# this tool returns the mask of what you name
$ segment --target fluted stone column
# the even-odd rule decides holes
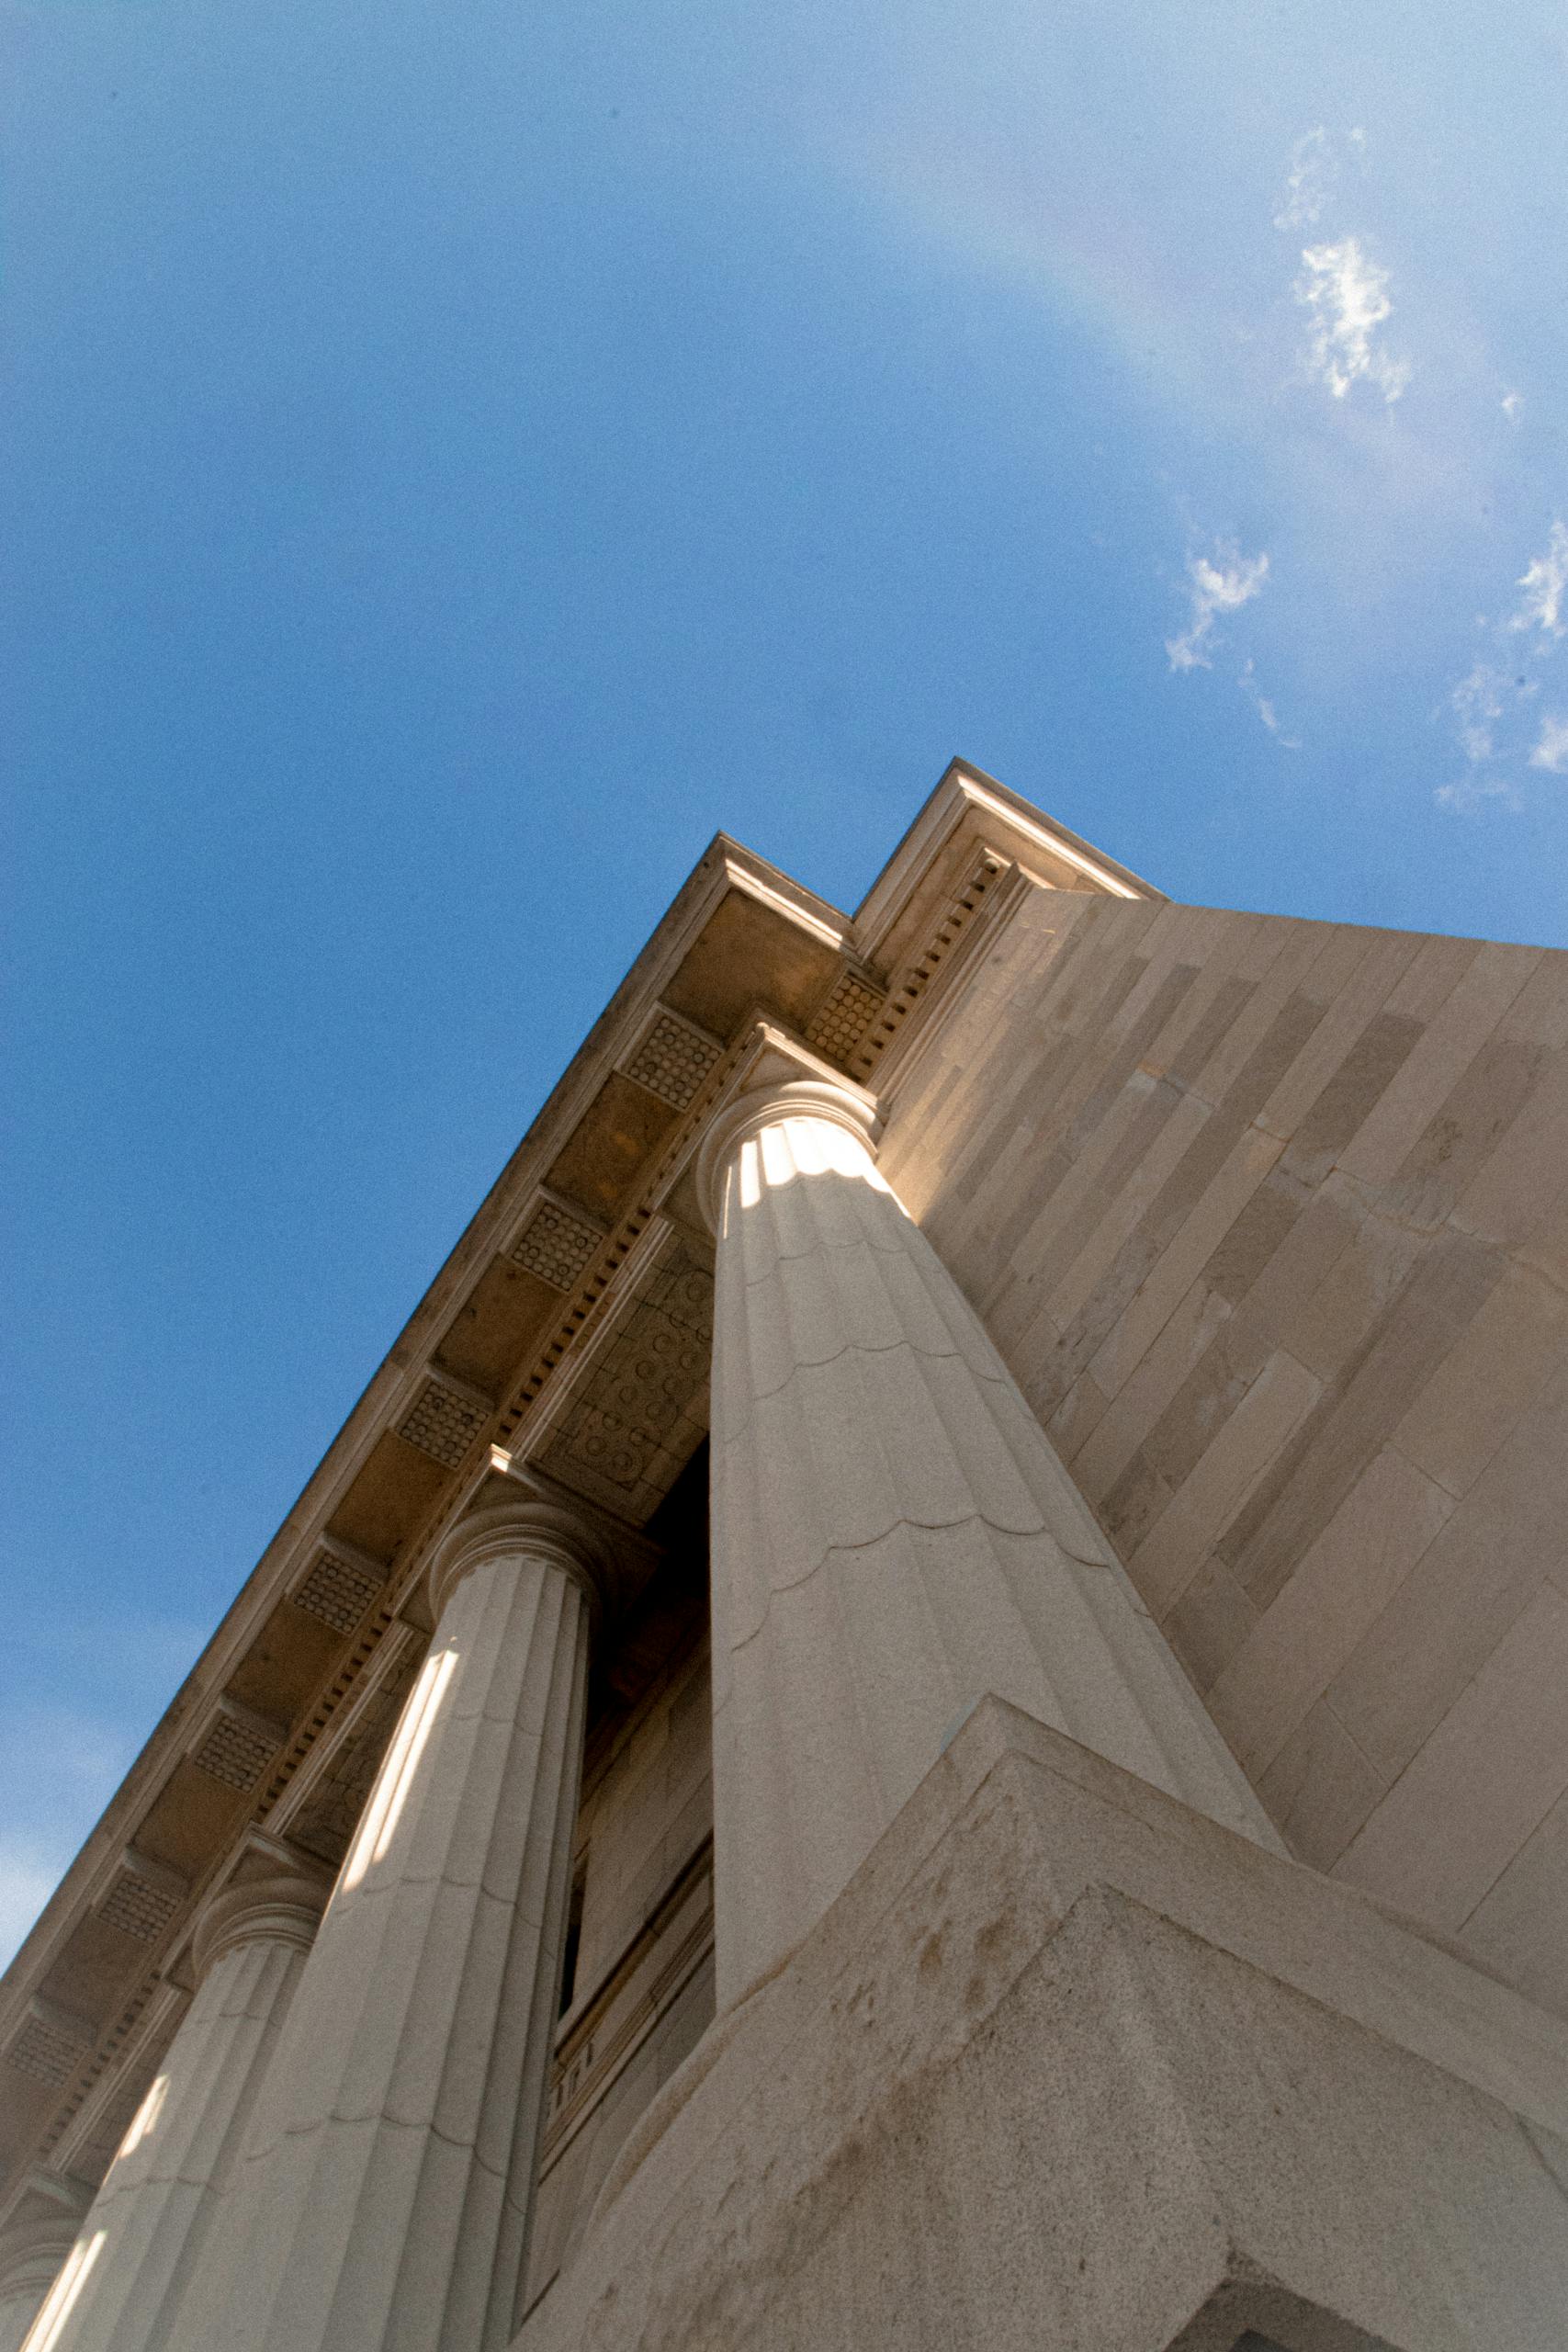
[[[432,1572],[435,1637],[384,1760],[294,2002],[234,2192],[226,2295],[197,2334],[178,2335],[186,2352],[500,2352],[515,2329],[553,2031],[582,1744],[590,1600],[601,1562],[588,1532],[548,1503],[525,1501],[470,1517],[446,1540]]]
[[[48,2332],[48,2352],[164,2352],[187,2289],[199,2276],[258,2092],[327,1898],[325,1879],[282,1871],[221,1891],[205,1908],[193,1942],[198,1990],[80,2230],[81,2274]]]
[[[716,1231],[712,1524],[716,1943],[721,2007],[766,1972],[816,1923],[937,1758],[945,1733],[978,1696],[992,1690],[1168,1792],[1279,1851],[1278,1838],[970,1306],[874,1164],[874,1104],[857,1089],[796,1074],[770,1048],[774,1073],[720,1114],[699,1161],[699,1182]]]
[[[76,2246],[79,2222],[63,2214],[20,2226],[8,2233],[0,2245],[0,2352],[19,2352]]]

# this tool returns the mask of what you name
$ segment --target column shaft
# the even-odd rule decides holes
[[[76,2252],[76,2239],[68,2222],[47,2221],[24,2226],[0,2248],[0,2352],[20,2352],[44,2305],[60,2280],[63,2268]]]
[[[433,1646],[384,1760],[291,2013],[235,2189],[231,2275],[204,2335],[178,2338],[185,2352],[490,2352],[511,2340],[523,2271],[556,1996],[581,1759],[587,1657],[587,1592],[572,1556],[548,1537],[494,1533],[475,1551],[446,1579]]]
[[[218,1898],[197,1933],[198,1989],[158,2075],[130,2128],[80,2232],[73,2257],[77,2267],[48,2329],[48,2352],[163,2352],[187,2290],[200,2271],[281,2025],[300,1974],[326,1890],[300,1880],[276,1879],[230,1889]]]
[[[713,1414],[713,1570],[716,1931],[720,2006],[771,1967],[821,1916],[936,1758],[944,1733],[979,1695],[993,1690],[1205,1813],[1278,1849],[1276,1834],[968,1303],[875,1168],[857,1099],[807,1081],[739,1106],[714,1139],[706,1181],[716,1198],[717,1273]]]

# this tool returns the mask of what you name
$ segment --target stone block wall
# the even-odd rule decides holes
[[[1041,890],[1010,919],[894,1089],[882,1166],[968,1293],[1294,1852],[1448,1932],[1539,2000],[1568,2004],[1568,956],[1558,952]]]
[[[702,2035],[714,2015],[711,1720],[708,1649],[705,1635],[658,1678],[589,1769],[580,1815],[576,1854],[582,1917],[571,1997],[562,2020],[544,2136],[530,2268],[529,2301],[542,2293],[581,2239],[602,2182],[634,2123]]]

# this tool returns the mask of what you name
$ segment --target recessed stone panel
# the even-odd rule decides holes
[[[291,1596],[292,1605],[340,1634],[347,1635],[360,1624],[378,1593],[384,1589],[384,1579],[372,1570],[329,1549],[320,1551],[302,1582]]]
[[[603,1229],[555,1202],[542,1201],[531,1215],[512,1253],[516,1263],[564,1293],[573,1288],[604,1238]]]
[[[118,1872],[98,1906],[99,1919],[130,1938],[145,1942],[155,1942],[177,1917],[186,1891],[171,1877],[152,1874],[128,1863]]]
[[[807,1042],[828,1058],[847,1066],[886,1001],[884,991],[848,970],[841,975],[806,1030]]]
[[[90,2030],[39,1999],[32,2002],[6,2053],[7,2064],[18,2073],[51,2088],[61,2088],[72,2078],[91,2046]]]
[[[255,1786],[276,1752],[278,1744],[276,1735],[242,1713],[224,1710],[219,1713],[192,1756],[192,1763],[207,1776],[237,1792],[248,1792]]]
[[[626,1067],[626,1074],[678,1111],[687,1109],[723,1051],[715,1039],[662,1009],[643,1035]]]
[[[399,1425],[398,1435],[448,1468],[459,1467],[490,1416],[485,1407],[433,1380],[425,1385],[412,1409]]]
[[[582,1205],[594,1216],[612,1219],[627,1204],[628,1197],[650,1157],[670,1134],[677,1116],[671,1106],[643,1085],[619,1072],[611,1073],[563,1150],[547,1173],[551,1191]]]

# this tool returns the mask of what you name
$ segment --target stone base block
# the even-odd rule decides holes
[[[608,2181],[581,2254],[527,2321],[517,2352],[1225,2352],[1250,2336],[1290,2352],[1563,2352],[1568,2326],[1568,2028],[1360,1895],[1257,1848],[999,1702],[978,1707],[829,1914],[778,1973],[716,2024],[636,2132]]]

